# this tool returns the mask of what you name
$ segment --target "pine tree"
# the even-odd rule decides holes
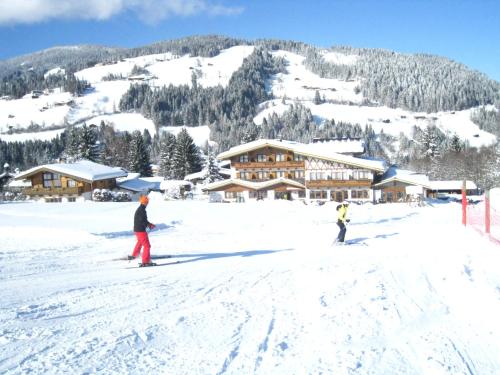
[[[95,130],[91,128],[84,124],[81,128],[79,132],[79,137],[78,152],[77,159],[84,159],[96,162],[99,160],[99,151],[97,141],[97,135]]]
[[[174,160],[174,175],[176,179],[183,179],[188,174],[200,171],[201,169],[201,165],[199,151],[193,140],[185,128],[183,128],[176,137],[176,146]]]
[[[174,170],[174,160],[176,144],[176,139],[174,135],[168,132],[164,132],[161,136],[160,145],[160,151],[159,176],[161,176],[168,180],[174,179],[175,175]]]
[[[223,179],[223,177],[220,173],[220,169],[218,165],[214,155],[213,150],[209,149],[207,155],[206,167],[205,168],[207,172],[207,176],[204,181],[206,183],[211,183],[217,181],[219,181]]]
[[[79,157],[80,132],[76,126],[72,126],[70,130],[66,129],[66,145],[63,155],[68,159],[73,160],[77,160]]]
[[[132,137],[129,150],[128,165],[128,169],[133,172],[140,173],[141,176],[146,177],[152,177],[152,172],[149,154],[142,135],[141,135],[140,131],[133,131]]]

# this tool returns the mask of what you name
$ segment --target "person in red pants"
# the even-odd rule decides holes
[[[155,225],[149,222],[147,217],[146,208],[149,202],[148,197],[143,195],[139,199],[140,205],[135,212],[134,217],[134,231],[137,241],[133,251],[132,255],[127,257],[130,260],[135,259],[139,254],[143,247],[142,256],[142,262],[139,267],[152,266],[157,265],[151,262],[150,255],[150,244],[146,228],[152,229],[155,228]]]

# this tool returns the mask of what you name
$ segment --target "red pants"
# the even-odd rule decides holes
[[[150,261],[150,244],[147,232],[134,232],[136,236],[137,240],[137,242],[135,246],[133,251],[132,256],[137,257],[139,254],[142,247],[143,247],[142,256],[142,263],[149,263]]]

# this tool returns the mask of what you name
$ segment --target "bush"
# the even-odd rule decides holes
[[[129,193],[123,192],[116,192],[110,191],[106,189],[94,189],[92,196],[94,201],[105,202],[111,202],[109,201],[118,202],[122,202],[131,201],[131,197]]]

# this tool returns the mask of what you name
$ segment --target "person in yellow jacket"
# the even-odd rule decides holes
[[[338,236],[335,242],[335,243],[342,244],[344,243],[346,232],[346,224],[351,220],[347,218],[347,214],[348,206],[349,206],[348,202],[344,201],[338,206],[337,207],[338,216],[337,225],[339,226],[340,230],[338,234]]]

